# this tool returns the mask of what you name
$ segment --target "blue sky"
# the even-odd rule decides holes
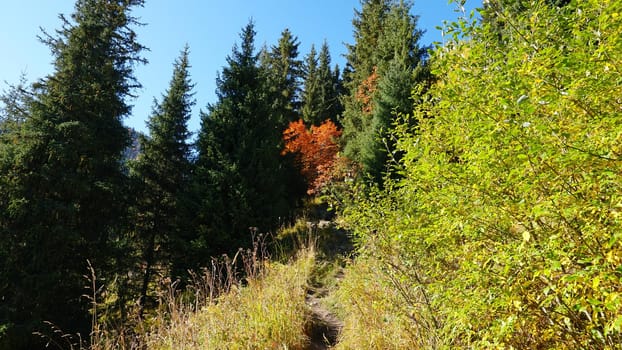
[[[283,29],[288,28],[299,40],[301,57],[308,53],[312,43],[319,47],[326,38],[329,45],[333,61],[343,67],[345,63],[343,55],[346,51],[344,43],[352,43],[352,21],[355,8],[361,8],[358,0],[148,0],[143,8],[137,8],[134,13],[146,26],[137,29],[139,41],[151,50],[143,55],[149,60],[149,64],[137,67],[136,76],[144,87],[136,93],[140,96],[131,102],[134,106],[132,115],[125,120],[126,125],[146,132],[145,122],[150,114],[154,97],[159,98],[167,87],[172,73],[172,63],[187,42],[190,47],[191,76],[196,85],[195,90],[196,105],[189,126],[190,130],[196,132],[199,127],[199,110],[216,101],[215,92],[215,80],[234,44],[239,41],[239,33],[252,17],[257,28],[256,47],[275,45]],[[51,58],[48,48],[36,40],[42,27],[51,33],[60,26],[59,13],[72,13],[74,0],[22,0],[18,1],[5,1],[0,12],[0,49],[3,53],[0,63],[0,90],[6,90],[5,82],[16,83],[23,72],[30,82],[51,73]],[[451,4],[446,0],[420,0],[415,2],[413,13],[419,16],[419,28],[427,30],[421,44],[429,44],[435,41],[442,41],[441,33],[434,27],[442,25],[443,20],[454,20],[459,14],[456,10],[456,4]],[[481,5],[481,0],[469,0],[466,6],[467,11]]]

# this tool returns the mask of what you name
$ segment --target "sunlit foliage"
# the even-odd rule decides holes
[[[544,1],[535,1],[521,14],[484,13],[504,18],[512,33],[501,42],[491,24],[480,26],[473,17],[457,23],[447,32],[456,34],[445,46],[435,50],[432,70],[439,79],[413,117],[419,125],[415,130],[407,126],[398,127],[398,149],[403,152],[401,180],[387,183],[387,191],[358,196],[357,205],[345,209],[351,223],[374,256],[379,256],[394,287],[403,293],[403,304],[396,308],[406,315],[416,315],[416,326],[428,332],[439,348],[614,348],[622,342],[622,254],[620,209],[622,205],[621,176],[621,115],[622,77],[618,68],[622,46],[621,2],[588,0],[559,7]]]
[[[333,166],[339,151],[337,140],[342,133],[331,120],[327,120],[319,126],[312,126],[308,131],[302,119],[291,123],[288,128],[283,132],[283,136],[285,143],[285,147],[281,154],[294,153],[301,175],[306,179],[308,186],[307,194],[315,194],[331,178]]]

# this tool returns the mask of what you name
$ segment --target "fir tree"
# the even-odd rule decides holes
[[[298,119],[298,115],[300,107],[300,88],[302,72],[302,61],[298,59],[298,51],[299,43],[297,37],[293,36],[289,29],[285,29],[281,34],[278,45],[272,46],[271,50],[265,54],[261,56],[261,66],[267,75],[269,91],[273,94],[270,109],[276,116],[283,130],[286,127],[288,122]]]
[[[372,128],[369,104],[363,97],[370,101],[373,96],[361,96],[362,86],[369,86],[369,82],[376,84],[378,57],[377,52],[379,45],[380,36],[384,29],[384,23],[393,0],[363,0],[361,4],[361,10],[355,10],[355,17],[352,22],[354,27],[354,44],[348,46],[346,73],[344,77],[346,81],[345,87],[348,92],[343,98],[344,112],[342,117],[344,150],[344,155],[353,160],[364,165],[367,159],[374,159],[376,143],[372,134],[363,132]],[[368,157],[363,150],[370,147],[374,152]],[[370,172],[370,166],[364,166],[365,171]]]
[[[303,63],[304,77],[304,87],[302,93],[302,99],[301,116],[304,121],[309,124],[314,124],[317,122],[316,117],[320,114],[321,98],[321,90],[319,73],[317,52],[314,45],[312,45],[309,53],[305,58]]]
[[[377,51],[381,34],[384,29],[384,22],[395,0],[361,0],[361,10],[355,10],[355,17],[352,22],[354,29],[354,36],[355,44],[351,45],[347,45],[348,50],[347,59],[350,75],[346,78],[349,82],[348,89],[352,84],[356,88],[364,80],[373,73],[374,67],[378,64]]]
[[[319,52],[319,75],[321,90],[321,96],[322,106],[318,117],[317,124],[318,125],[328,119],[336,123],[343,110],[339,97],[342,91],[339,66],[335,66],[333,70],[331,67],[331,58],[328,45],[325,40]]]
[[[197,243],[201,246],[218,252],[231,251],[240,245],[246,245],[250,242],[249,227],[255,227],[264,232],[278,226],[279,218],[287,215],[290,209],[287,193],[286,173],[280,156],[282,124],[281,114],[274,113],[265,69],[259,66],[258,56],[254,50],[255,27],[251,21],[244,29],[241,35],[241,47],[235,46],[232,53],[227,59],[228,65],[224,68],[217,81],[217,103],[208,107],[208,112],[201,115],[201,127],[197,142],[198,154],[195,183],[202,202],[197,218],[201,238]]]
[[[20,126],[28,117],[28,106],[32,101],[32,92],[26,81],[24,76],[21,76],[19,84],[10,86],[9,90],[0,95],[0,101],[1,105],[0,110],[0,136],[15,133],[19,130]],[[0,138],[0,142],[2,142],[2,138]]]
[[[88,303],[82,299],[87,260],[91,261],[103,279],[113,274],[115,252],[111,243],[119,239],[119,224],[125,212],[125,177],[120,168],[122,153],[127,144],[127,132],[121,120],[131,111],[125,100],[138,85],[132,74],[134,64],[144,61],[138,56],[143,47],[137,43],[132,25],[136,23],[130,12],[133,7],[143,5],[141,0],[112,1],[100,0],[78,0],[70,20],[62,16],[63,25],[56,36],[45,35],[43,40],[50,48],[54,57],[54,73],[35,84],[32,99],[27,105],[27,114],[13,142],[1,145],[0,192],[4,194],[0,204],[0,294],[4,298],[0,308],[0,322],[5,332],[0,347],[17,349],[37,347],[37,339],[31,335],[32,330],[51,331],[43,328],[43,320],[51,321],[68,333],[79,331],[84,337],[90,333]]]
[[[341,104],[339,100],[340,88],[341,84],[338,66],[333,71],[331,68],[331,60],[328,45],[324,41],[318,57],[318,55],[313,45],[304,62],[305,72],[301,114],[303,119],[309,124],[318,126],[328,119],[336,122],[338,117],[342,111]]]
[[[142,246],[143,283],[141,289],[141,314],[146,302],[149,283],[155,266],[158,262],[173,265],[172,277],[177,277],[187,269],[187,264],[182,261],[189,244],[188,205],[189,174],[191,170],[190,157],[190,146],[187,141],[190,136],[187,125],[194,102],[191,91],[193,87],[188,71],[190,67],[188,57],[189,51],[187,45],[175,63],[173,75],[169,88],[160,103],[155,102],[153,113],[148,122],[150,137],[140,136],[141,154],[132,166],[134,175],[140,183],[137,201],[136,229],[139,235]],[[156,245],[161,247],[156,253]]]
[[[414,85],[429,78],[425,64],[425,49],[418,46],[422,31],[416,28],[417,17],[410,15],[412,4],[404,1],[380,0],[363,1],[362,12],[357,12],[354,22],[356,43],[349,47],[348,60],[349,70],[346,86],[349,92],[343,99],[345,109],[343,115],[344,136],[345,141],[344,154],[362,165],[366,174],[379,183],[387,170],[387,159],[393,147],[389,137],[396,116],[410,112],[415,104],[410,93]]]
[[[266,136],[273,142],[279,150],[283,148],[283,141],[281,135],[291,121],[299,119],[301,111],[301,87],[303,72],[303,62],[299,58],[299,39],[291,33],[288,28],[282,31],[277,45],[272,46],[271,50],[262,56],[260,62],[261,74],[266,77],[264,90],[271,92],[267,99],[267,119],[273,122],[276,129],[270,130]],[[304,193],[304,180],[299,176],[295,166],[295,161],[293,155],[286,155],[269,161],[275,166],[272,180],[278,186],[275,192],[266,191],[280,202],[282,207],[275,211],[282,220],[285,213],[292,212],[297,205],[298,200]],[[275,155],[271,154],[271,158]]]

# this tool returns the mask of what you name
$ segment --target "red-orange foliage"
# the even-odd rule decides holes
[[[285,143],[285,147],[281,154],[294,153],[301,174],[307,182],[308,186],[307,194],[315,194],[326,183],[330,180],[336,156],[339,150],[339,147],[336,141],[340,136],[341,132],[331,120],[327,120],[318,126],[312,126],[308,131],[302,119],[294,122],[290,122],[289,127],[283,132],[283,136]]]
[[[362,104],[362,109],[363,113],[370,114],[373,110],[373,97],[377,89],[378,82],[379,76],[377,72],[377,67],[374,66],[373,69],[372,74],[364,80],[362,81],[357,90],[356,97]]]

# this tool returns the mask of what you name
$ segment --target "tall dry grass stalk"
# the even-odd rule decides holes
[[[88,348],[92,350],[133,349],[302,349],[308,341],[304,333],[308,312],[305,300],[308,281],[314,265],[315,251],[312,246],[300,250],[297,256],[287,263],[274,263],[269,261],[264,236],[258,234],[252,249],[240,250],[232,257],[222,256],[213,260],[209,267],[192,274],[192,283],[184,290],[179,290],[177,282],[168,281],[161,289],[158,308],[142,320],[137,320],[130,328],[126,325],[115,329],[104,329],[95,322],[91,344]],[[97,307],[97,299],[93,298],[93,310]]]

